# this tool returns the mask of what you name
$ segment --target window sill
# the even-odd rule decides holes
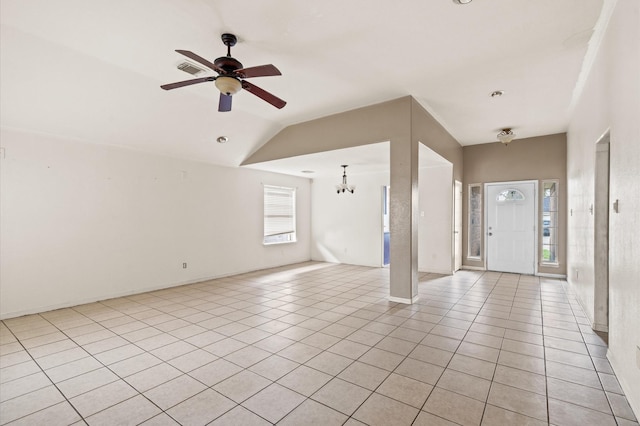
[[[263,246],[268,246],[279,245],[296,243],[298,241],[296,240],[291,240],[293,241],[288,241],[276,242],[264,243],[263,241]]]

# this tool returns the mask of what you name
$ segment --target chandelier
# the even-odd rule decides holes
[[[342,183],[337,185],[336,186],[337,192],[338,194],[343,193],[346,191],[351,192],[349,193],[354,193],[355,189],[355,185],[348,185],[347,181],[346,168],[349,165],[341,165],[342,168],[343,166],[343,170]]]

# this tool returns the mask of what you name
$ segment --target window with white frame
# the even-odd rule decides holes
[[[541,264],[554,265],[558,264],[558,197],[558,180],[546,180],[542,182],[543,189],[542,192],[542,211],[541,228],[542,232],[541,245]]]
[[[468,239],[468,253],[467,258],[475,260],[480,260],[481,256],[482,230],[482,209],[481,186],[480,184],[470,184],[468,194],[469,198],[468,202],[469,210]]]
[[[264,235],[263,244],[270,244],[287,243],[296,241],[296,219],[295,215],[296,211],[296,192],[294,188],[264,185]]]

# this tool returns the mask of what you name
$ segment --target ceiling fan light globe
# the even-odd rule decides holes
[[[240,91],[242,87],[242,85],[240,81],[232,77],[222,76],[215,79],[215,85],[221,93],[228,95],[232,95]]]

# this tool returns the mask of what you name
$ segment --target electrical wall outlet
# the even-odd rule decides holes
[[[185,262],[184,261],[182,265],[183,269],[186,269],[187,267],[187,263]]]

